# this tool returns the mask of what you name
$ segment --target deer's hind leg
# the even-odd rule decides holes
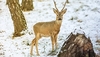
[[[41,37],[39,33],[37,33],[36,36],[36,50],[38,57],[40,55],[38,51],[38,41]]]
[[[35,40],[36,42],[36,38],[34,38],[31,43],[31,49],[30,54],[33,55],[33,48],[36,43]]]

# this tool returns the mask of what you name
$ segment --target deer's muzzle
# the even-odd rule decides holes
[[[58,20],[62,20],[60,17]]]

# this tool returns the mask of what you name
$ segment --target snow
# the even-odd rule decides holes
[[[0,57],[30,57],[30,46],[27,44],[30,44],[32,40],[33,38],[34,40],[33,26],[35,23],[40,22],[45,22],[55,20],[56,15],[53,13],[54,3],[53,5],[53,0],[41,0],[41,2],[38,0],[34,0],[34,10],[32,11],[27,12],[23,12],[26,20],[27,22],[28,28],[28,32],[24,35],[20,37],[16,37],[15,39],[12,39],[12,35],[14,31],[13,25],[13,21],[12,21],[10,13],[7,5],[6,4],[6,0],[0,0],[0,6],[1,4],[0,9],[0,48],[3,48],[0,51],[3,51],[0,54],[2,53],[2,55],[0,55]],[[100,54],[100,50],[97,49],[98,48],[100,49],[99,44],[98,46],[96,42],[100,37],[100,5],[99,7],[100,3],[100,0],[69,0],[70,3],[66,5],[67,11],[64,16],[62,24],[61,29],[58,36],[58,48],[56,54],[58,54],[63,43],[67,37],[71,32],[78,33],[83,33],[83,31],[88,38],[89,36],[93,44],[94,49],[97,54]],[[52,50],[51,41],[50,37],[42,37],[38,42],[38,46],[40,55],[39,57],[57,57],[57,55],[48,55],[51,51]],[[54,0],[57,2],[57,6],[59,10],[61,10],[63,6],[63,3],[66,1],[64,0]],[[34,56],[31,57],[37,57],[39,56],[36,56],[36,51],[34,46],[33,54],[34,52]]]

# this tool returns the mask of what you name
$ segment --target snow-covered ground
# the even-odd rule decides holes
[[[32,28],[35,23],[39,22],[43,22],[55,20],[56,15],[53,13],[53,9],[51,8],[54,8],[53,0],[34,0],[34,10],[32,11],[27,12],[23,12],[26,20],[27,22],[28,28],[28,32],[24,35],[20,37],[16,37],[15,39],[12,39],[12,35],[14,30],[13,25],[13,21],[12,21],[10,13],[7,5],[6,4],[6,0],[0,0],[0,57],[30,57],[30,46],[26,45],[29,43],[31,43],[31,42],[34,37],[33,28]],[[61,29],[58,36],[58,44],[57,55],[63,43],[67,37],[72,31],[73,33],[76,28],[76,34],[77,32],[80,33],[85,32],[86,36],[90,38],[93,44],[94,49],[97,54],[100,54],[100,45],[99,45],[95,42],[98,40],[100,40],[100,0],[69,0],[70,3],[66,5],[67,11],[65,15],[64,16],[62,24]],[[38,42],[40,42],[37,44],[39,44],[38,48],[39,48],[40,57],[57,57],[56,53],[55,55],[48,55],[51,51],[52,50],[51,46],[51,42],[50,37],[44,38],[45,37],[41,38]],[[63,2],[64,4],[65,0],[55,0],[57,4],[58,9],[62,9],[63,6]],[[31,57],[37,57],[36,55],[36,51],[34,47],[34,52],[33,50],[34,56]]]

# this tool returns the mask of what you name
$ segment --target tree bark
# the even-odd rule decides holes
[[[93,51],[93,46],[91,42],[90,38],[85,38],[87,37],[83,34],[79,34],[75,35],[71,33],[68,38],[69,39],[65,41],[58,55],[58,57],[96,57],[95,54],[94,49]]]
[[[22,5],[21,7],[23,11],[30,11],[34,9],[33,4],[33,0],[22,0],[21,6]]]
[[[14,26],[14,30],[13,37],[17,37],[23,35],[21,32],[22,32],[22,31],[27,29],[27,26],[25,18],[21,10],[20,6],[18,2],[18,0],[7,0],[7,2],[11,15],[13,22]]]
[[[6,5],[7,5],[9,0],[6,0]],[[18,2],[19,2],[19,0],[15,0]]]

